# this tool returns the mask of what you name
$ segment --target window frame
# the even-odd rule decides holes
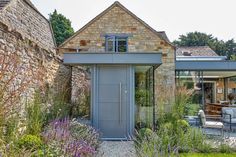
[[[128,52],[128,36],[126,35],[106,35],[105,38],[105,48],[106,52],[108,52],[121,53],[125,53]],[[118,43],[119,42],[118,39],[125,39],[126,43],[126,51],[124,52],[119,52],[118,49],[119,49],[118,46],[119,46]],[[112,51],[108,51],[108,39],[112,39],[113,41],[113,47]]]

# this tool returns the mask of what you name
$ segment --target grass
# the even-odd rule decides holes
[[[229,154],[225,153],[186,153],[188,154],[183,153],[185,154],[180,154],[180,157],[235,157],[236,155],[236,153]]]

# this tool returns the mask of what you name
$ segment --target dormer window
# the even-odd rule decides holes
[[[128,50],[128,37],[126,36],[111,35],[107,35],[106,37],[105,35],[106,41],[106,52],[127,52]]]

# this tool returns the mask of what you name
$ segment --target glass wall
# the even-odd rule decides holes
[[[203,107],[203,92],[202,81],[203,83],[202,76],[202,72],[198,71],[176,71],[176,87],[184,87],[185,91],[191,95],[188,104],[186,104],[186,108],[185,113],[187,115],[196,115],[199,109]]]
[[[154,123],[153,119],[155,119],[154,115],[155,111],[154,104],[154,71],[153,67],[149,66],[136,66],[135,69],[135,125],[136,129],[139,129],[145,127],[151,128],[155,125],[152,124]]]
[[[196,115],[196,114],[200,108],[206,110],[204,111],[208,114],[212,114],[217,115],[221,114],[221,107],[224,107],[229,105],[233,105],[235,104],[236,86],[236,72],[230,71],[176,71],[176,86],[179,87],[184,87],[191,92],[191,97],[189,103],[187,104],[186,115]]]
[[[213,103],[224,104],[232,104],[235,102],[231,102],[230,94],[231,96],[234,92],[236,87],[235,75],[236,77],[236,72],[230,71],[205,71],[203,72],[204,76],[204,84],[205,90],[204,88],[205,94],[205,104]]]

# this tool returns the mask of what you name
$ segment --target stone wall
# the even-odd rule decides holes
[[[155,100],[157,107],[156,113],[157,115],[160,110],[161,112],[160,107],[165,106],[164,110],[168,111],[171,109],[168,107],[172,106],[167,104],[173,104],[175,99],[175,57],[174,52],[176,51],[170,49],[168,53],[168,55],[163,55],[162,62],[163,62],[155,71],[155,96]]]
[[[72,72],[71,87],[72,85],[71,94],[71,102],[74,104],[78,104],[83,103],[83,102],[86,98],[86,96],[90,96],[90,90],[91,80],[91,76],[89,71],[88,68],[84,67],[77,66],[73,66],[72,68]]]
[[[11,0],[7,6],[0,10],[0,57],[1,65],[5,61],[4,65],[10,65],[7,71],[2,78],[2,83],[12,77],[11,84],[7,85],[5,98],[6,96],[13,94],[20,96],[20,100],[32,100],[33,97],[36,90],[39,90],[44,93],[49,91],[53,94],[64,92],[70,90],[71,72],[71,67],[63,65],[61,58],[57,55],[52,30],[49,21],[44,16],[43,17],[33,5],[24,0]],[[1,72],[2,75],[4,70],[2,65],[0,73]],[[21,90],[18,90],[19,86]]]
[[[63,44],[60,48],[60,53],[64,52],[71,49],[75,49],[79,48],[81,51],[96,52],[105,52],[105,39],[104,35],[111,33],[111,34],[120,33],[129,34],[128,43],[128,53],[137,52],[162,52],[162,60],[163,64],[156,69],[155,73],[156,103],[157,105],[164,104],[169,104],[174,101],[175,78],[175,52],[174,47],[169,44],[169,43],[158,36],[157,33],[152,30],[146,26],[139,20],[133,16],[125,9],[119,5],[115,4],[105,11],[86,26],[75,34],[72,38]],[[72,80],[72,84],[76,79]],[[77,88],[75,85],[73,88]]]
[[[24,89],[22,89],[23,93],[20,94],[21,99],[32,100],[35,90],[40,90],[44,93],[49,87],[56,95],[56,93],[65,91],[65,89],[69,89],[70,87],[71,70],[70,67],[64,66],[61,59],[57,56],[56,56],[54,52],[46,50],[30,40],[26,38],[23,39],[21,34],[16,31],[9,30],[7,26],[0,22],[0,59],[1,65],[3,62],[2,58],[11,58],[3,65],[14,65],[13,67],[9,66],[7,75],[3,76],[2,82],[9,79],[10,76],[15,75],[12,73],[16,73],[15,79],[11,82],[13,83],[8,87],[9,91],[14,85],[14,89],[18,85],[22,86],[22,82],[24,85]],[[2,66],[0,69],[0,75],[4,71]],[[17,62],[17,64],[14,63]]]
[[[23,0],[11,0],[11,2],[2,10],[0,10],[0,21],[6,25],[7,25],[9,30],[11,31],[11,30],[15,31],[15,30],[21,34],[23,38],[26,38],[33,42],[37,43],[38,46],[55,53],[55,46],[53,36],[51,29],[51,27],[47,19],[40,14],[30,3],[30,5]]]

